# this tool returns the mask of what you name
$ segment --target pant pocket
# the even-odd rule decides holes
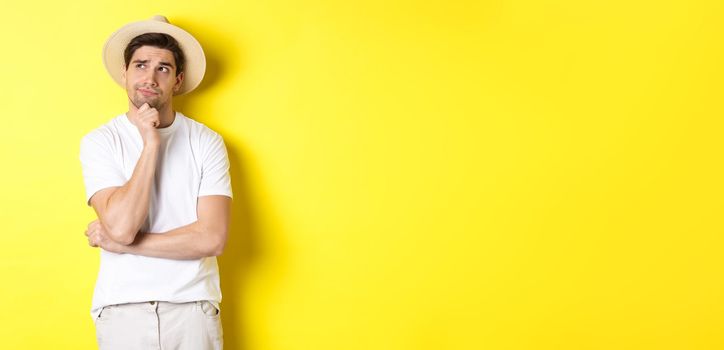
[[[205,325],[204,330],[208,340],[208,349],[213,349],[218,350],[223,349],[223,329],[220,317],[220,310],[215,307],[214,304],[206,300],[197,302],[201,313],[202,323]]]
[[[206,300],[202,300],[204,301],[200,301],[200,307],[202,312],[208,317],[214,318],[218,318],[220,314],[220,310],[215,307],[212,303]]]
[[[104,306],[101,310],[100,312],[95,319],[95,323],[100,322],[107,321],[110,317],[110,312],[111,306]]]
[[[96,337],[99,349],[103,349],[106,347],[107,339],[108,339],[111,326],[110,322],[111,314],[111,306],[106,306],[101,309],[99,314],[96,318],[94,323],[95,325]]]

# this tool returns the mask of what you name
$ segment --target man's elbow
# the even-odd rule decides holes
[[[112,240],[120,244],[125,245],[130,245],[134,242],[136,234],[135,230],[125,229],[112,229],[108,231],[109,235]]]
[[[210,248],[208,254],[210,256],[219,256],[223,253],[226,243],[226,238],[227,236],[225,231],[223,232],[219,232],[212,234],[213,239],[210,239],[211,245],[210,243]]]

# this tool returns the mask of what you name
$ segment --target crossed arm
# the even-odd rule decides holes
[[[144,147],[130,180],[121,187],[109,187],[94,193],[89,202],[96,212],[98,219],[91,222],[86,233],[90,247],[100,247],[113,253],[125,253],[178,260],[191,259],[220,255],[224,248],[227,237],[231,200],[228,196],[216,195],[199,197],[197,204],[197,221],[166,232],[152,233],[139,231],[148,214],[151,184],[154,178],[158,149],[157,147]]]
[[[125,253],[178,260],[197,259],[209,256],[219,256],[223,251],[227,236],[231,200],[228,196],[216,195],[199,197],[197,208],[198,220],[190,224],[173,229],[162,234],[139,232],[135,235],[134,241],[129,244],[120,243],[112,239],[104,227],[102,221],[98,220],[93,221],[86,232],[91,246],[100,247],[108,251],[116,253]],[[101,191],[111,191],[118,188],[109,188]]]

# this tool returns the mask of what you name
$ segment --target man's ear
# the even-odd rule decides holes
[[[122,77],[121,75],[123,86],[126,86],[126,71],[125,66],[122,72]]]
[[[184,72],[180,72],[176,77],[176,82],[174,85],[173,90],[174,92],[178,92],[180,90],[183,83],[184,77]]]

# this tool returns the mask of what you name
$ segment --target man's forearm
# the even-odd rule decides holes
[[[219,256],[224,246],[226,233],[214,228],[203,227],[199,221],[188,225],[182,226],[162,234],[148,233],[138,233],[135,241],[131,244],[121,248],[123,253],[170,259],[183,260],[192,260],[210,256]]]
[[[105,206],[105,215],[101,218],[101,222],[110,234],[110,238],[122,244],[130,244],[148,216],[150,197],[156,166],[159,149],[158,145],[145,145],[142,151],[130,180],[123,186],[119,188],[110,195]]]

